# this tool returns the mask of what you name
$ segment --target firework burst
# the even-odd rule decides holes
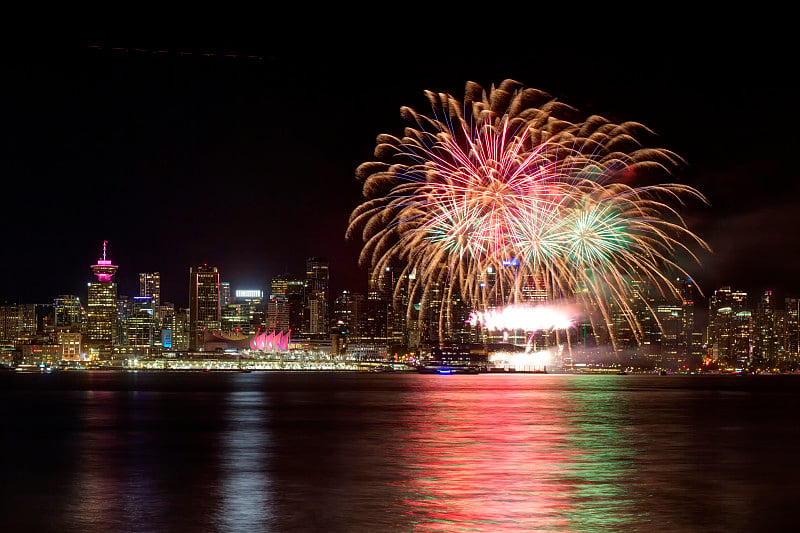
[[[416,302],[426,302],[435,287],[443,325],[448,311],[447,302],[460,297],[475,311],[524,301],[523,282],[535,278],[550,302],[576,301],[607,325],[614,305],[632,318],[633,281],[647,281],[663,293],[679,293],[666,272],[673,270],[686,274],[672,261],[676,251],[708,246],[689,230],[677,211],[687,196],[706,201],[696,189],[676,183],[635,186],[628,184],[659,171],[667,173],[683,160],[666,149],[645,147],[638,138],[650,131],[635,121],[616,124],[596,114],[580,121],[573,118],[577,111],[536,89],[524,88],[515,81],[507,80],[487,92],[476,83],[468,82],[462,102],[447,94],[425,91],[433,110],[432,118],[403,106],[401,115],[414,126],[405,127],[404,136],[378,135],[375,153],[377,160],[360,164],[355,176],[363,182],[364,202],[352,212],[346,237],[364,240],[359,263],[375,272],[400,264],[410,307]],[[513,258],[516,268],[503,268]],[[630,318],[634,331],[639,332],[638,324]]]

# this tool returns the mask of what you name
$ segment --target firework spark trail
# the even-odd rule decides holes
[[[447,94],[425,91],[434,111],[432,119],[404,106],[400,113],[417,127],[407,127],[402,137],[382,134],[377,137],[375,156],[381,160],[362,163],[355,174],[363,183],[364,202],[352,212],[346,237],[364,239],[360,262],[375,272],[400,264],[407,286],[395,290],[407,290],[409,315],[414,304],[432,299],[432,291],[444,291],[439,310],[441,327],[449,311],[447,299],[459,295],[474,311],[522,301],[521,279],[541,278],[549,301],[578,300],[597,323],[608,324],[612,307],[632,318],[631,300],[636,296],[633,282],[646,281],[663,293],[679,294],[668,271],[684,273],[673,260],[678,249],[693,256],[692,246],[709,247],[688,229],[673,203],[682,207],[684,196],[706,201],[693,187],[674,183],[652,185],[644,182],[656,171],[666,172],[683,161],[669,150],[644,147],[636,136],[652,132],[637,122],[614,123],[596,114],[577,122],[568,118],[576,111],[539,90],[522,88],[518,83],[508,79],[488,92],[473,82],[467,84],[463,103]],[[511,258],[520,260],[517,269],[503,268],[503,262]],[[639,325],[630,319],[635,333]]]

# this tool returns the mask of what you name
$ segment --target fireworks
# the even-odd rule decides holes
[[[683,162],[679,156],[665,149],[645,147],[638,138],[651,132],[641,124],[632,122],[617,124],[597,115],[581,120],[572,118],[576,110],[537,90],[507,80],[488,91],[470,81],[462,102],[447,94],[425,91],[434,111],[431,118],[404,106],[401,115],[414,126],[406,128],[403,136],[378,135],[374,161],[361,164],[355,174],[363,183],[364,202],[352,212],[347,237],[360,236],[364,242],[359,262],[376,272],[400,264],[406,284],[395,289],[406,292],[409,304],[438,305],[442,324],[446,323],[452,300],[460,298],[476,311],[527,301],[525,291],[536,290],[549,302],[577,302],[607,325],[612,308],[620,309],[638,332],[630,303],[636,297],[635,282],[646,282],[663,293],[679,293],[666,272],[686,273],[672,260],[680,249],[694,257],[690,247],[707,245],[689,230],[677,211],[687,196],[706,201],[696,189],[676,183],[651,184],[647,181]]]

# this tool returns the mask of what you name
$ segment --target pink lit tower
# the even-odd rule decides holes
[[[117,285],[112,279],[118,268],[107,259],[106,250],[108,241],[103,241],[103,254],[96,264],[90,267],[97,280],[88,283],[87,313],[88,317],[88,325],[87,330],[88,344],[96,347],[113,345],[115,340],[117,307]]]

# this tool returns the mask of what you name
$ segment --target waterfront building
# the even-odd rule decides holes
[[[247,310],[247,306],[239,303],[231,303],[233,302],[221,306],[220,328],[222,332],[229,333],[234,333],[247,335],[250,331],[250,318]]]
[[[323,335],[327,337],[329,333],[329,264],[326,259],[318,257],[309,257],[306,262],[305,291],[304,327],[303,332],[312,335]]]
[[[304,327],[305,288],[306,284],[302,278],[288,274],[284,274],[276,277],[271,280],[270,301],[285,301],[288,311],[288,328],[295,332],[302,332]],[[268,329],[285,329],[276,327],[272,328],[268,327]]]
[[[108,259],[106,249],[107,241],[103,242],[103,254],[96,264],[89,266],[97,279],[88,283],[87,313],[87,343],[94,347],[111,346],[115,342],[117,307],[117,285],[112,278],[119,268]]]
[[[751,314],[747,307],[747,293],[742,291],[733,291],[730,286],[724,286],[714,291],[709,300],[707,335],[711,358],[726,367],[735,368],[738,361],[745,361],[749,359],[750,338],[749,333]]]
[[[175,309],[174,320],[174,326],[171,332],[172,349],[178,351],[189,350],[190,346],[190,310],[187,308],[180,308]]]
[[[220,331],[220,277],[218,268],[205,265],[190,268],[189,307],[190,349],[202,351],[204,344],[204,330],[216,331]]]
[[[800,356],[800,298],[790,297],[785,297],[786,322],[784,346],[786,347],[787,358],[797,363]]]
[[[20,319],[20,311],[18,303],[14,301],[9,300],[0,303],[0,343],[9,345],[13,345],[16,341],[19,333]]]
[[[127,318],[126,330],[127,346],[131,348],[131,353],[141,356],[145,356],[150,354],[155,342],[156,321],[155,316],[155,302],[153,296],[138,296],[132,298],[130,312]]]
[[[265,319],[267,331],[289,331],[290,327],[290,309],[288,300],[284,294],[272,294],[266,305]]]
[[[56,332],[56,341],[60,348],[60,356],[61,360],[70,361],[77,361],[82,359],[82,355],[81,351],[82,345],[82,334],[79,332],[71,331],[67,330],[59,331]]]
[[[772,291],[767,289],[761,296],[755,310],[752,327],[752,354],[750,362],[754,369],[766,370],[774,366],[777,362],[779,349],[778,344],[779,339],[776,333],[775,312]]]

